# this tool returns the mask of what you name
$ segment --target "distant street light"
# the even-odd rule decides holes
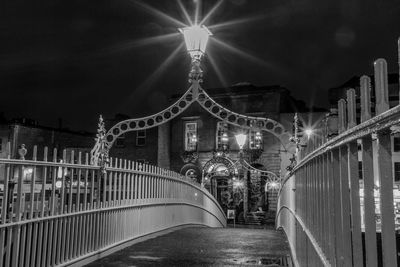
[[[248,205],[248,189],[247,182],[248,184],[247,177],[247,173],[245,173],[243,168],[243,164],[245,161],[243,157],[243,148],[246,142],[247,136],[247,135],[243,133],[235,134],[235,138],[240,150],[239,153],[239,161],[240,165],[239,174],[239,178],[243,176],[243,182],[241,182],[243,186],[243,210],[244,220],[247,221]]]
[[[310,138],[313,133],[313,129],[309,128],[306,128],[308,129],[304,129],[306,130],[304,131],[308,138],[309,140]]]
[[[235,135],[235,138],[240,150],[243,150],[244,145],[246,141],[247,135],[246,135],[242,133]]]

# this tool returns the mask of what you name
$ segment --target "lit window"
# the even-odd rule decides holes
[[[400,137],[398,136],[394,136],[393,141],[393,151],[396,152],[400,152]]]
[[[216,149],[219,150],[227,150],[228,148],[228,140],[229,142],[228,135],[228,125],[226,122],[220,121],[218,123],[217,121],[216,138]]]
[[[250,149],[262,149],[262,143],[263,139],[262,134],[260,131],[256,131],[250,130],[249,135],[250,139],[249,141],[249,145]]]
[[[197,136],[197,123],[195,122],[187,122],[185,125],[185,151],[195,151],[197,148],[198,137]]]
[[[144,146],[146,143],[146,130],[141,130],[137,131],[136,141],[136,145],[139,146]]]
[[[394,162],[394,181],[396,182],[400,182],[400,162]]]
[[[125,134],[123,134],[119,136],[116,140],[116,147],[124,147],[125,145]]]

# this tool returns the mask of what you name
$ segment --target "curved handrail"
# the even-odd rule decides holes
[[[285,205],[282,205],[279,209],[276,216],[276,220],[283,209],[285,209],[289,211],[300,225],[307,236],[307,237],[311,243],[314,248],[314,249],[325,266],[331,266],[331,265],[327,258],[320,247],[319,247],[318,243],[310,231],[306,226],[302,219],[298,217],[294,211],[289,207]],[[277,221],[276,224],[277,226]]]
[[[282,182],[282,186],[286,183],[289,178],[302,166],[312,159],[316,157],[321,155],[326,152],[339,147],[347,143],[354,141],[363,137],[391,127],[400,124],[400,119],[399,115],[400,111],[400,105],[394,107],[383,113],[376,116],[364,122],[349,129],[337,136],[328,141],[318,148],[307,155],[295,166],[291,172],[287,173],[285,177]]]

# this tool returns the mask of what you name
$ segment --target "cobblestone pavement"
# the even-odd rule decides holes
[[[159,266],[290,266],[289,249],[288,243],[286,242],[284,234],[278,231],[265,229],[223,228],[190,227],[178,230],[131,246],[94,262],[90,263],[87,267],[113,267],[120,266],[124,267]]]

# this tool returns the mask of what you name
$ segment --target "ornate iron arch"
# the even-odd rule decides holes
[[[285,129],[283,125],[271,119],[259,117],[247,116],[232,111],[215,102],[200,86],[202,74],[200,67],[193,65],[189,77],[189,82],[191,85],[181,98],[167,108],[155,114],[145,117],[125,120],[117,123],[105,133],[103,128],[101,138],[96,138],[96,143],[91,152],[91,164],[105,167],[107,160],[108,153],[116,139],[121,135],[128,132],[153,128],[163,124],[171,120],[186,110],[192,103],[196,101],[208,112],[215,117],[232,125],[248,129],[257,129],[271,133],[278,138],[283,145],[288,143],[291,135]]]
[[[215,165],[219,165],[217,164],[223,165],[227,168],[228,174],[229,175],[235,175],[233,174],[237,173],[237,167],[235,162],[234,162],[229,158],[225,156],[216,156],[218,157],[214,157],[206,162],[202,168],[202,172],[204,176],[205,175],[213,174],[213,172],[212,170],[210,174],[208,171],[211,167],[215,167]]]

